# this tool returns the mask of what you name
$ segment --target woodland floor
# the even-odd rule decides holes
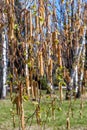
[[[65,99],[62,104],[58,101],[60,100],[56,100],[55,111],[55,119],[54,121],[49,113],[49,115],[47,119],[45,119],[45,115],[44,112],[49,109],[49,105],[52,100],[51,99],[48,94],[44,96],[42,96],[41,102],[42,120],[43,118],[42,122],[46,122],[44,123],[46,124],[41,127],[40,125],[40,127],[36,125],[36,119],[35,114],[33,118],[29,119],[26,125],[27,125],[26,130],[66,130],[66,120],[67,114],[69,107],[69,101],[65,101]],[[87,95],[86,95],[82,97],[83,106],[82,111],[82,116],[80,116],[81,107],[80,109],[81,103],[81,99],[73,100],[71,101],[73,112],[73,117],[71,111],[70,113],[70,121],[71,129],[69,130],[87,130]],[[16,128],[13,128],[12,119],[13,121],[12,116],[11,110],[12,108],[12,103],[11,103],[9,98],[8,98],[4,100],[0,100],[0,130],[20,130],[16,127],[18,127],[18,118],[19,117],[15,116],[15,120]],[[31,116],[35,110],[35,104],[30,101],[26,101],[25,103],[24,101],[25,115],[25,116],[27,120],[27,116]]]

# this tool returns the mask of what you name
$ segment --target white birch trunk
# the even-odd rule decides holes
[[[81,44],[83,44],[82,57],[82,68],[81,72],[80,79],[79,87],[81,88],[82,87],[82,83],[84,76],[84,71],[85,59],[85,50],[86,52],[85,47],[86,41],[85,37],[86,33],[86,26],[84,30],[83,43]]]
[[[81,54],[85,57],[85,41],[86,27],[84,30],[83,40],[82,43],[79,48],[79,50],[77,47],[76,53],[75,57],[76,55],[75,63],[76,61],[75,66],[73,69],[71,73],[71,80],[70,85],[72,86],[75,78],[75,85],[77,86],[76,89],[78,88],[78,66],[80,59]],[[81,80],[80,85],[81,86],[83,78],[84,68],[83,70],[80,77]],[[84,57],[83,59],[83,65],[81,66],[84,66],[85,59]]]
[[[26,69],[25,67],[26,77],[29,82],[29,74],[28,64],[26,63]],[[28,60],[28,49],[29,47],[27,43],[26,44],[26,62]],[[28,81],[27,83],[27,92],[29,96],[29,83]]]
[[[3,86],[2,97],[4,97],[5,99],[6,95],[7,85],[6,86],[7,73],[7,32],[5,28],[2,35],[3,39]]]

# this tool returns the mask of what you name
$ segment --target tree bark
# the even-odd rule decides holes
[[[3,84],[3,75],[2,62],[2,46],[0,46],[0,100],[2,98],[2,94]],[[0,33],[0,41],[2,41],[2,37]],[[2,45],[2,44],[1,43],[1,45]]]

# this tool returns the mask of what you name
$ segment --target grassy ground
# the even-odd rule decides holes
[[[55,98],[50,98],[50,96],[46,95],[42,97],[40,107],[41,123],[44,128],[43,129],[44,130],[48,128],[48,130],[52,130],[50,129],[57,130],[66,130],[66,121],[67,117],[70,117],[70,124],[72,129],[75,130],[87,130],[86,125],[87,127],[87,100],[85,99],[83,99],[82,106],[83,106],[81,109],[81,101],[80,99],[76,100],[72,100],[71,103],[71,107],[68,106],[70,106],[70,102],[64,100],[62,104],[60,103],[59,99],[55,101],[54,105],[55,113],[55,120],[54,117],[52,119],[52,113],[51,115],[52,109],[52,100]],[[12,121],[13,121],[11,113],[12,103],[11,104],[10,99],[5,99],[7,100],[0,100],[0,130],[13,130]],[[36,106],[36,102],[29,101],[25,101],[27,102],[24,102],[25,115],[26,125],[28,126],[32,125],[31,130],[35,130],[38,129],[36,126],[36,115],[32,113],[34,113]],[[18,125],[18,118],[19,117],[15,116],[15,121],[17,127]],[[30,130],[29,127],[25,129],[28,130]],[[32,116],[31,116],[32,114],[34,115]],[[39,129],[41,130],[41,128],[39,128]]]

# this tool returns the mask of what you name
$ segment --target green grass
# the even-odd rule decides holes
[[[68,116],[68,113],[67,115],[69,108],[69,101],[65,101],[65,99],[62,104],[61,104],[59,100],[56,100],[55,105],[55,119],[54,121],[51,115],[51,106],[52,98],[51,98],[48,96],[43,96],[41,100],[40,109],[41,107],[41,120],[42,122],[40,123],[44,124],[50,128],[53,128],[53,130],[57,130],[58,129],[63,130],[63,128],[66,129],[66,120]],[[80,110],[81,110],[80,108],[81,100],[79,99],[75,101],[73,100],[72,99],[71,104],[73,111],[73,118],[72,116],[72,112],[71,110],[69,115],[70,117],[70,121],[71,127],[75,129],[75,127],[83,127],[83,128],[87,126],[87,101],[85,100],[83,100],[82,117],[80,115]],[[10,110],[12,107],[12,103],[11,105],[10,99],[6,99],[8,100],[0,100],[0,130],[12,130],[12,116]],[[31,117],[32,114],[34,113],[36,106],[32,101],[26,101],[25,103],[24,101],[25,117],[26,121],[29,117],[28,123],[27,121],[27,126],[30,125],[36,125],[36,115],[34,114],[35,115]],[[18,128],[18,116],[15,116],[16,127],[17,126]],[[46,113],[46,112],[48,112],[48,117]],[[32,118],[29,118],[30,117]]]
[[[12,105],[10,101],[11,100],[0,100],[0,130],[3,129],[4,130],[4,127],[8,127],[9,129],[10,125],[12,126],[12,122],[11,124],[12,121],[11,114],[10,113],[10,109]],[[6,130],[6,129],[5,128],[5,130]]]

